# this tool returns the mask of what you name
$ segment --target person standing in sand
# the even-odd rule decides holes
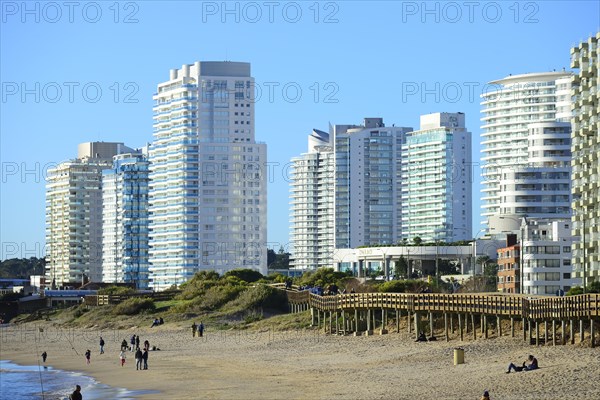
[[[86,363],[89,365],[91,361],[91,351],[88,349],[85,353]]]
[[[204,327],[203,323],[201,320],[200,325],[199,323],[197,330],[198,328],[198,335],[199,337],[203,337]]]
[[[104,348],[105,342],[103,338],[101,336],[100,338],[100,343],[99,341],[100,349],[100,354],[104,354]]]
[[[191,327],[192,331],[193,338],[194,337],[196,336],[196,332],[197,326],[195,322],[194,321]]]
[[[146,349],[145,348],[142,355],[143,363],[143,369],[146,370],[148,369],[148,350]]]
[[[47,358],[47,354],[45,350],[41,355],[43,362],[45,363]]]
[[[143,355],[141,350],[138,348],[135,354],[136,364],[136,370],[141,370],[142,368],[142,359]]]

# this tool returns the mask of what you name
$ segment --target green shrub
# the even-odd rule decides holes
[[[574,287],[571,287],[567,293],[565,294],[568,296],[578,295],[583,294],[583,288],[578,286]]]
[[[117,315],[135,315],[143,311],[155,311],[155,306],[154,302],[151,298],[147,298],[131,298],[124,301],[114,307],[113,313]]]
[[[224,275],[225,278],[232,277],[236,277],[243,281],[250,283],[255,282],[263,278],[263,275],[259,272],[255,270],[249,269],[235,269],[227,272]]]
[[[344,287],[346,283],[351,277],[351,273],[335,271],[331,268],[319,268],[315,271],[309,271],[303,274],[301,277],[296,279],[296,283],[299,285],[306,285],[319,286],[326,288],[328,285],[335,284],[339,287]]]
[[[215,286],[210,288],[206,292],[200,299],[199,305],[202,310],[214,310],[220,307],[230,301],[236,298],[240,292],[244,289],[242,286],[225,285],[223,286]]]
[[[120,286],[110,286],[108,287],[99,289],[98,291],[98,295],[124,295],[135,294],[136,290],[132,288],[128,287]]]
[[[232,308],[239,311],[260,308],[264,308],[276,310],[287,310],[287,298],[284,292],[269,286],[261,284],[251,287],[250,287],[245,290],[234,300],[229,303]]]
[[[379,292],[388,293],[404,293],[406,290],[406,281],[395,280],[393,281],[389,281],[384,283],[379,286]]]

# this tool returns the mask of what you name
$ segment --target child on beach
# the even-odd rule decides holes
[[[122,349],[119,356],[121,365],[121,367],[123,367],[125,363],[126,359],[126,354],[124,350]]]
[[[91,352],[89,349],[85,352],[85,356],[87,364],[89,365],[91,360]]]

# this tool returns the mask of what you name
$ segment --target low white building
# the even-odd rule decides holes
[[[407,262],[410,273],[416,270],[435,270],[435,260],[448,259],[458,261],[461,274],[476,275],[482,273],[482,266],[476,263],[477,258],[481,256],[487,256],[492,259],[496,258],[497,250],[505,244],[502,240],[477,239],[466,245],[454,245],[442,244],[438,245],[369,247],[365,247],[350,249],[335,249],[333,255],[333,268],[337,271],[345,271],[350,270],[356,277],[365,277],[369,271],[380,269],[386,278],[390,276],[397,262],[403,257]]]
[[[578,239],[571,236],[571,221],[567,219],[557,221],[535,220],[528,220],[523,230],[523,292],[527,294],[543,295],[548,294],[557,294],[559,290],[566,292],[572,287],[581,285],[581,279],[574,277],[571,261],[572,246]]]

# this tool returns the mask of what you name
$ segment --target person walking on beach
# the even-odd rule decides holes
[[[136,335],[132,335],[130,339],[131,351],[132,352],[136,351],[135,350],[135,343]]]
[[[44,363],[46,362],[47,354],[45,350],[41,355],[42,359]]]
[[[137,335],[135,341],[136,346],[136,350],[140,348],[140,340],[139,335]]]
[[[80,385],[76,385],[76,387],[72,394],[69,396],[70,400],[83,400],[81,392],[81,388]]]
[[[148,350],[146,349],[145,348],[142,355],[143,363],[143,369],[146,370],[148,369]]]
[[[100,338],[100,343],[99,341],[100,349],[100,354],[104,354],[104,348],[105,342],[103,338],[101,336]]]
[[[135,354],[136,364],[136,370],[141,370],[142,368],[142,355],[143,357],[142,351],[138,348]]]
[[[198,333],[199,337],[203,337],[204,327],[202,320],[198,326]]]
[[[120,355],[119,355],[121,367],[123,367],[125,363],[126,359],[126,353],[124,349],[121,349]]]
[[[85,352],[85,356],[87,364],[89,365],[91,360],[91,352],[89,349]]]
[[[192,331],[193,338],[194,337],[196,336],[196,332],[197,326],[195,322],[194,321],[191,327]]]

